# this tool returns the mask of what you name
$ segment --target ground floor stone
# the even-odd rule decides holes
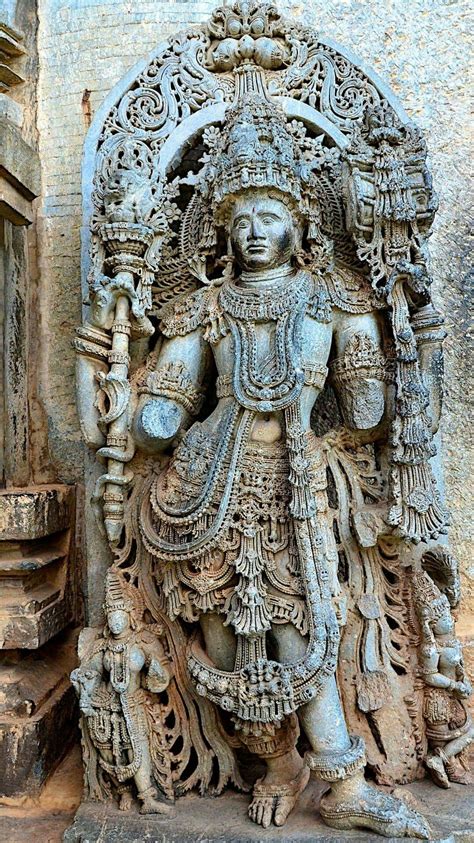
[[[80,806],[73,824],[64,835],[65,843],[148,843],[231,843],[314,843],[379,843],[384,839],[363,830],[343,833],[329,829],[320,820],[317,808],[321,787],[317,782],[311,782],[304,794],[297,809],[282,829],[264,829],[251,823],[246,816],[248,797],[228,791],[223,797],[203,798],[193,795],[181,798],[177,804],[177,813],[175,819],[141,816],[136,809],[125,814],[109,804],[86,803]],[[455,785],[448,791],[441,790],[426,780],[398,789],[397,793],[409,792],[410,804],[421,810],[432,826],[433,834],[432,841],[439,843],[474,843],[474,813],[471,788]]]

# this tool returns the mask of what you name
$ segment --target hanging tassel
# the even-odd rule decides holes
[[[430,420],[427,412],[428,394],[421,375],[415,337],[409,325],[409,311],[402,282],[396,282],[391,294],[392,313],[391,317],[396,353],[396,413],[391,432],[392,448],[391,493],[394,503],[389,512],[388,522],[400,536],[416,542],[437,538],[440,532],[446,532],[448,516],[441,504],[429,460],[435,453]]]
[[[309,461],[306,455],[306,440],[301,421],[299,402],[295,401],[286,409],[285,414],[290,472],[289,477],[292,493],[289,509],[292,516],[300,520],[310,518],[316,514],[316,506],[311,487],[311,479],[309,471]]]

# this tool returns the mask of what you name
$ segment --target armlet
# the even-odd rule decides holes
[[[197,415],[201,408],[204,396],[203,392],[195,385],[184,363],[179,361],[167,363],[156,371],[151,372],[146,379],[146,384],[138,388],[138,393],[158,397],[164,397],[176,402],[192,415]]]
[[[372,338],[362,333],[356,333],[350,338],[342,355],[331,362],[330,369],[332,378],[336,385],[343,385],[351,381],[363,378],[369,378],[381,381],[390,381],[392,377],[392,368],[389,361]]]

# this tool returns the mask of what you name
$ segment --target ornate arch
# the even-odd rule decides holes
[[[239,78],[238,69],[248,58],[261,69],[268,94],[277,100],[289,118],[301,120],[309,129],[340,149],[347,145],[355,124],[362,118],[367,106],[390,106],[404,124],[411,123],[398,99],[377,75],[349,50],[280,16],[273,3],[236,4],[217,8],[207,24],[182,32],[162,43],[145,59],[137,63],[113,88],[96,114],[86,139],[83,163],[83,214],[82,245],[83,291],[86,296],[97,247],[95,232],[104,213],[100,185],[123,144],[135,144],[136,161],[127,164],[141,171],[145,168],[151,177],[164,182],[168,174],[206,127],[222,122],[227,108],[234,100]]]

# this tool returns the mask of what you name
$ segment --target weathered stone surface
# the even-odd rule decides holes
[[[380,785],[419,780],[427,767],[440,788],[467,781],[466,751],[474,734],[465,701],[471,694],[451,613],[460,600],[458,564],[440,541],[448,522],[433,458],[440,411],[443,320],[432,305],[427,250],[437,203],[429,175],[424,138],[391,91],[349,52],[280,16],[275,6],[238,3],[216,9],[208,23],[168,41],[116,86],[90,129],[84,160],[84,247],[90,242],[90,258],[82,266],[89,304],[76,348],[87,359],[78,382],[82,428],[91,433],[105,471],[87,492],[116,561],[106,574],[105,623],[71,677],[80,697],[88,798],[116,799],[123,812],[138,798],[142,814],[166,814],[157,792],[170,797],[192,789],[219,794],[230,781],[245,790],[233,749],[238,743],[266,764],[265,775],[253,784],[248,816],[255,824],[281,826],[296,807],[311,774],[330,785],[319,806],[327,826],[429,839],[424,816],[364,780],[366,765]],[[338,410],[317,439],[312,424],[322,416],[326,388],[334,392]],[[211,722],[224,710],[236,732],[217,746]],[[181,741],[166,740],[169,706]],[[90,370],[91,345],[94,359],[108,359],[108,372]],[[189,679],[199,706],[199,718],[188,700]],[[217,403],[207,408],[206,393],[214,382]],[[156,332],[147,316],[157,312],[161,321]],[[140,353],[129,355],[135,336],[141,339]],[[214,792],[205,758],[213,757]],[[150,127],[150,103],[160,104]],[[99,331],[111,334],[108,350]]]
[[[61,843],[64,831],[70,826],[81,799],[82,787],[82,774],[79,745],[75,744],[47,780],[39,795],[12,797],[4,797],[0,799],[0,823],[2,839],[19,843],[31,843],[31,841],[48,841],[48,843]]]
[[[74,664],[77,635],[72,633],[44,647],[39,654],[1,653],[0,658],[0,793],[1,798],[38,793],[45,780],[56,766],[77,736],[77,718],[74,692],[67,678],[68,673]]]
[[[75,575],[71,568],[75,555],[71,553],[71,538],[74,527],[74,488],[57,486],[32,489],[0,491],[0,649],[37,649],[61,630],[73,619]]]
[[[2,175],[0,175],[0,216],[10,221],[16,225],[24,225],[31,224],[33,220],[33,211],[30,202]]]
[[[290,817],[284,830],[272,828],[266,829],[252,825],[246,815],[246,801],[244,796],[229,792],[225,799],[200,798],[196,796],[184,797],[176,802],[177,815],[174,819],[154,817],[145,818],[136,812],[125,814],[111,804],[85,803],[80,806],[73,824],[64,835],[64,843],[92,843],[100,839],[101,843],[131,843],[138,840],[149,840],[164,843],[243,843],[282,843],[286,841],[297,843],[341,843],[346,840],[358,843],[380,843],[381,837],[362,830],[347,831],[342,834],[325,826],[320,819],[317,809],[321,787],[311,781],[301,799],[298,810]],[[459,785],[443,793],[426,782],[419,782],[407,788],[399,788],[397,793],[401,792],[429,818],[433,834],[430,839],[435,843],[473,843],[474,826],[469,789]],[[388,838],[393,841],[400,838]]]
[[[40,163],[38,153],[24,139],[19,129],[8,120],[0,119],[0,135],[2,139],[2,144],[0,148],[0,172],[30,201],[39,195],[41,190],[40,169]]]
[[[69,486],[57,485],[13,490],[0,490],[0,541],[34,540],[65,529],[70,525],[74,495],[73,489]]]
[[[466,56],[469,50],[468,5],[464,0],[446,5],[438,0],[395,1],[388,6],[374,1],[349,3],[339,0],[314,0],[308,4],[283,0],[279,9],[298,23],[313,26],[322,34],[350,47],[379,73],[396,92],[427,138],[435,179],[441,202],[431,246],[436,304],[447,318],[446,369],[448,383],[442,427],[447,495],[453,516],[452,541],[466,579],[471,560],[472,528],[467,491],[472,470],[466,451],[471,446],[465,397],[471,380],[467,343],[468,294],[467,259],[469,245],[468,222],[469,134],[467,126]],[[46,352],[47,381],[42,389],[49,408],[52,455],[62,477],[70,481],[82,475],[82,454],[73,387],[74,358],[70,345],[70,325],[78,322],[81,306],[79,290],[80,240],[80,171],[83,142],[90,120],[115,82],[160,40],[179,30],[207,19],[215,4],[213,0],[172,4],[163,0],[144,0],[133,11],[125,0],[65,4],[62,0],[42,0],[39,4],[40,93],[39,117],[44,184],[41,220],[42,265],[44,274],[41,305],[51,337]],[[468,612],[469,584],[466,580],[464,606]],[[60,90],[57,86],[57,78],[64,80]]]

